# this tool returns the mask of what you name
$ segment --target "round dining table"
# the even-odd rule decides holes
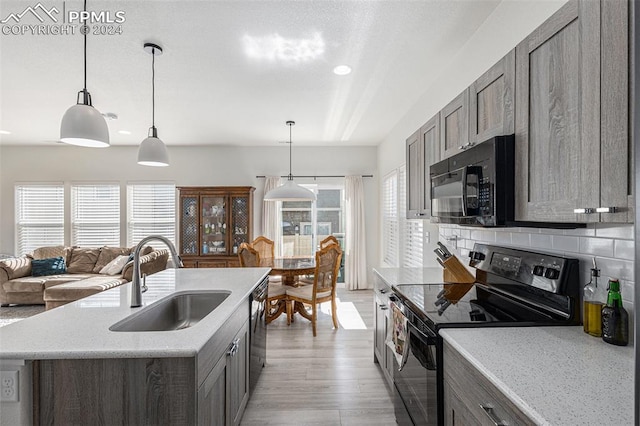
[[[303,275],[313,274],[315,270],[315,258],[309,257],[304,257],[298,258],[288,257],[286,258],[265,258],[260,260],[260,266],[272,268],[271,269],[270,275],[282,276],[283,284],[290,286],[296,286],[296,277]]]

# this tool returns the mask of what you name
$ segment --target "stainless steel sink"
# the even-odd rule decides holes
[[[226,291],[200,291],[198,292],[180,292],[149,306],[134,314],[118,322],[110,327],[110,331],[125,332],[162,331],[179,330],[191,327],[200,321],[218,307],[232,292]]]

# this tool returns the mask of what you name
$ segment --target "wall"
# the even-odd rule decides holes
[[[125,186],[128,182],[157,181],[173,182],[178,186],[198,185],[203,186],[254,186],[254,227],[256,236],[261,234],[262,203],[264,179],[257,179],[256,175],[287,175],[289,166],[287,146],[265,147],[227,147],[217,146],[195,147],[181,147],[169,146],[170,166],[163,168],[144,167],[136,164],[137,146],[114,146],[104,149],[92,149],[62,145],[21,147],[15,146],[0,146],[0,219],[0,253],[14,253],[14,186],[15,182],[119,182]],[[367,241],[367,270],[371,270],[377,258],[378,240],[377,229],[378,194],[377,149],[373,147],[293,147],[293,175],[350,175],[373,174],[373,178],[364,178]],[[323,179],[317,181],[325,183],[344,182],[344,179]],[[296,179],[296,183],[313,183],[312,179]]]

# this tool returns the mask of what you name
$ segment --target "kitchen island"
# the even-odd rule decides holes
[[[17,402],[2,402],[1,424],[31,424],[30,414],[35,415],[34,421],[45,422],[55,415],[56,422],[64,423],[64,417],[92,423],[106,420],[131,424],[150,416],[181,421],[175,417],[161,417],[169,412],[187,422],[200,423],[206,396],[213,398],[212,389],[224,390],[232,375],[223,359],[231,343],[241,344],[245,343],[240,352],[248,356],[249,297],[254,289],[270,273],[268,268],[226,268],[222,269],[169,269],[147,277],[148,291],[142,295],[143,307],[130,308],[130,283],[0,328],[0,366],[3,371],[18,371]],[[226,291],[231,293],[216,309],[193,326],[182,330],[143,332],[115,332],[108,329],[114,324],[174,293],[188,291]],[[211,374],[222,374],[222,382]]]

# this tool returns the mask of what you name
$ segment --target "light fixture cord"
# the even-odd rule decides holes
[[[85,95],[86,97],[87,87],[87,32],[89,32],[85,30],[83,31],[84,35],[84,89]],[[86,4],[86,0],[84,0],[84,7],[85,17],[86,17],[86,12],[87,8]],[[85,23],[84,21],[83,25],[86,25],[86,18],[85,18]]]
[[[155,49],[156,48],[152,47],[152,127],[155,128]]]
[[[289,144],[290,148],[290,156],[289,154],[290,160],[290,165],[289,170],[290,168],[288,180],[293,180],[292,173],[292,135],[292,124],[289,124],[290,132],[290,140]]]

